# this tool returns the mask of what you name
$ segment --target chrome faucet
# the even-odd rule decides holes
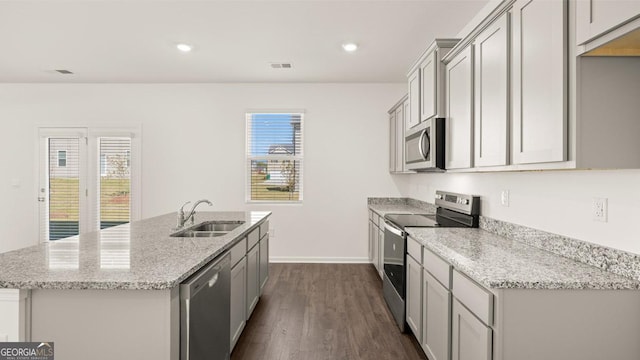
[[[189,219],[191,220],[191,224],[194,224],[195,210],[198,205],[202,203],[206,203],[210,206],[214,205],[209,200],[203,199],[197,201],[193,206],[186,217],[183,207],[190,203],[190,201],[183,204],[178,211],[177,226],[178,229],[182,228]]]

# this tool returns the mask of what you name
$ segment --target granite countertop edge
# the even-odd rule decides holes
[[[202,259],[185,271],[181,272],[181,275],[165,279],[151,280],[99,280],[53,279],[49,280],[40,278],[36,280],[12,280],[0,275],[0,289],[9,289],[32,290],[40,289],[45,290],[166,290],[174,288],[194,274],[200,269],[241,241],[245,236],[265,222],[273,214],[269,211],[259,211],[261,218],[241,227],[239,232],[233,231],[226,235],[214,239],[218,241],[225,240],[222,246],[210,245],[216,249],[203,255]],[[45,244],[39,244],[26,249],[34,248],[34,253],[39,254],[47,248],[39,249]],[[136,223],[142,223],[148,220],[164,217],[173,219],[173,214],[168,214],[163,216],[142,220]],[[250,213],[252,212],[217,212],[224,217],[230,214]],[[101,231],[86,235],[91,242]],[[2,255],[7,256],[8,253],[0,254],[0,266],[2,263]],[[212,219],[207,218],[197,222],[205,222]],[[175,240],[180,238],[169,238]],[[76,278],[81,276],[76,274]],[[200,214],[208,214],[204,212]],[[143,278],[145,276],[137,276]]]
[[[492,290],[509,289],[566,290],[640,290],[640,282],[570,259],[518,242],[516,246],[544,259],[559,264],[557,269],[550,268],[548,263],[541,267],[535,260],[529,261],[532,267],[537,266],[537,270],[548,270],[551,275],[555,275],[560,269],[560,265],[570,267],[576,272],[563,275],[578,277],[574,279],[561,279],[553,280],[541,278],[537,279],[509,279],[502,276],[490,274],[497,268],[503,270],[508,268],[504,258],[495,258],[482,263],[474,260],[439,241],[437,234],[428,240],[423,238],[424,229],[416,228],[408,228],[407,231],[412,238],[450,264],[457,270],[483,286]],[[488,244],[483,238],[488,237],[499,242],[504,242],[504,246],[499,249],[506,252],[515,241],[480,229],[464,229],[481,234],[470,241],[478,241],[482,245]],[[450,238],[459,236],[460,240],[468,243],[469,239],[457,234],[446,234]],[[429,230],[443,231],[447,232],[452,228],[430,229]],[[523,262],[528,262],[528,259],[518,259]],[[494,242],[490,247],[497,247]]]

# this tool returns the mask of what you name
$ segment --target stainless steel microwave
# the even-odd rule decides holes
[[[405,160],[406,168],[410,170],[421,171],[444,171],[445,165],[445,118],[433,118],[425,121],[407,131],[405,138]]]

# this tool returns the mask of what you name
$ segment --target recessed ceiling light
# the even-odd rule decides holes
[[[354,43],[344,43],[342,46],[345,51],[350,53],[354,52],[358,49],[358,45]]]
[[[192,46],[187,44],[181,43],[176,45],[177,49],[181,51],[182,52],[189,52],[192,50]]]

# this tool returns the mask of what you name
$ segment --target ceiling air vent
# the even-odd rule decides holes
[[[61,74],[67,75],[71,74],[75,74],[74,73],[68,70],[62,69],[59,69],[55,70],[55,71]]]
[[[290,63],[270,63],[271,68],[276,69],[290,69],[292,68],[292,64]]]

